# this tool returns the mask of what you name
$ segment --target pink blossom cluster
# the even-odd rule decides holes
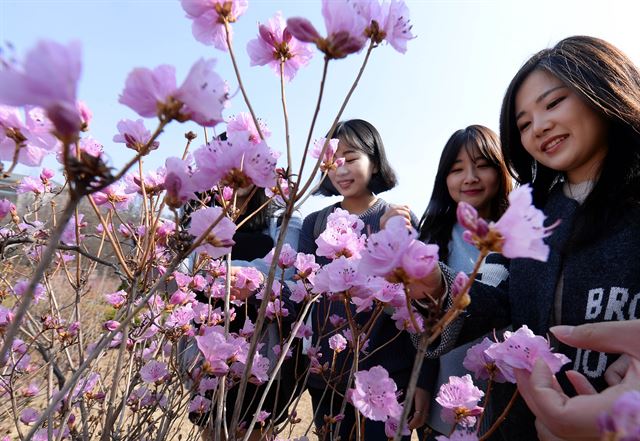
[[[197,40],[206,45],[212,45],[221,50],[227,50],[227,40],[225,26],[226,24],[235,22],[246,10],[248,6],[248,0],[181,0],[181,4],[189,19],[193,20],[192,27],[193,36]],[[232,37],[231,28],[227,27],[230,41]]]
[[[32,165],[39,165],[42,158],[42,152],[36,149],[51,151],[57,146],[47,135],[49,124],[53,126],[58,137],[68,142],[74,141],[83,126],[83,122],[77,101],[77,87],[81,71],[81,48],[79,42],[72,42],[66,46],[52,41],[40,41],[26,56],[22,66],[8,68],[0,71],[0,104],[17,107],[34,106],[44,109],[50,123],[36,113],[27,117],[26,126],[20,123],[16,112],[4,108],[3,123],[5,139],[0,139],[2,159],[5,159],[7,128],[20,129],[25,128],[24,138],[29,139],[32,146],[23,156],[23,160]]]
[[[222,112],[227,104],[228,86],[214,70],[216,62],[213,58],[209,60],[200,59],[191,68],[180,88],[176,84],[175,67],[167,65],[161,65],[154,69],[142,68],[136,68],[127,77],[124,89],[119,98],[119,102],[126,105],[143,117],[160,117],[166,120],[193,121],[201,125],[212,127],[223,121]],[[144,136],[144,129],[137,126],[138,134]]]
[[[332,139],[328,140],[325,138],[321,138],[316,140],[310,154],[312,158],[320,159],[325,143],[327,146],[320,165],[321,171],[325,172],[336,169],[344,164],[345,160],[344,158],[335,158],[335,153],[338,149],[339,139]]]
[[[362,0],[351,2],[343,2],[327,0],[322,1],[322,12],[327,33],[327,37],[322,37],[310,21],[303,18],[292,18],[287,21],[287,27],[294,37],[303,42],[310,42],[315,43],[318,49],[329,59],[336,59],[343,58],[352,53],[360,52],[369,39],[374,45],[386,41],[401,53],[406,52],[406,42],[413,38],[409,21],[409,11],[404,1],[390,0]]]
[[[545,215],[532,204],[531,188],[526,184],[512,191],[509,195],[509,207],[497,222],[488,223],[483,219],[478,217],[477,211],[468,203],[462,202],[458,204],[457,214],[458,222],[467,229],[463,235],[465,240],[482,250],[499,252],[510,258],[530,258],[546,262],[549,252],[549,247],[544,242],[544,238],[548,237],[557,223],[548,227],[544,226]]]
[[[332,259],[336,259],[341,257],[358,259],[364,247],[366,236],[361,233],[364,227],[364,223],[356,216],[338,207],[335,211],[328,216],[325,231],[320,234],[316,241],[318,247],[316,253],[319,256],[323,256]]]
[[[299,69],[307,65],[312,57],[313,53],[308,44],[301,42],[294,37],[288,29],[284,19],[280,13],[276,13],[276,15],[268,20],[266,24],[260,24],[258,37],[247,44],[247,49],[251,62],[251,66],[260,65],[269,65],[274,72],[278,75],[282,75],[285,80],[289,81],[293,79]]]
[[[569,358],[562,354],[552,352],[548,340],[541,336],[537,336],[525,325],[514,332],[509,331],[505,331],[503,341],[495,343],[485,350],[485,353],[494,360],[496,365],[507,381],[515,383],[515,378],[514,369],[527,369],[530,373],[537,359],[540,359],[545,362],[552,373],[557,373],[565,363],[571,362]]]
[[[402,412],[402,407],[398,401],[396,384],[389,376],[388,372],[382,366],[375,366],[368,370],[355,372],[354,388],[347,391],[347,399],[367,418],[376,421],[386,421],[390,418],[399,418]]]
[[[443,407],[441,415],[444,422],[459,424],[465,427],[472,427],[476,422],[476,417],[482,413],[483,408],[478,406],[479,400],[485,395],[482,391],[474,385],[469,374],[462,377],[451,376],[448,383],[442,385],[435,400]]]
[[[385,277],[391,281],[399,281],[406,282],[423,278],[432,272],[438,261],[438,245],[428,245],[417,239],[417,232],[412,228],[407,227],[405,219],[399,216],[395,216],[388,220],[383,230],[370,236],[367,241],[365,251],[359,268],[367,274]]]

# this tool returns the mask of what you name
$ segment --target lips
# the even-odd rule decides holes
[[[346,188],[350,186],[353,182],[353,180],[342,180],[336,182],[338,186],[342,188]]]
[[[540,148],[543,153],[550,153],[554,151],[564,140],[568,138],[568,135],[560,135],[554,136],[548,139],[542,144]]]
[[[480,189],[470,189],[468,190],[464,190],[460,192],[462,193],[469,196],[474,196],[480,194],[484,190]]]

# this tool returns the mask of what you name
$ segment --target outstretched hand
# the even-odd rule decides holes
[[[617,383],[597,394],[584,376],[574,371],[567,372],[567,376],[579,395],[570,398],[565,394],[545,363],[538,361],[530,374],[524,370],[516,370],[516,377],[519,391],[537,418],[536,424],[539,438],[544,441],[563,440],[579,440],[600,439],[597,422],[600,414],[609,411],[616,400],[625,392],[637,389],[640,384],[640,361],[636,358],[640,353],[640,344],[637,339],[640,329],[640,320],[596,323],[574,327],[560,326],[550,329],[558,339],[573,346],[605,352],[616,353],[625,352],[630,356],[624,357],[619,365],[627,369],[623,372],[617,369],[617,375],[610,375],[610,380],[620,379]]]

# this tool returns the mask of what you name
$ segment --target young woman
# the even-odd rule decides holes
[[[511,187],[511,179],[503,160],[498,137],[491,129],[480,125],[472,125],[464,129],[457,130],[448,140],[441,155],[432,195],[426,210],[420,223],[420,239],[428,243],[436,243],[439,247],[439,259],[456,272],[471,272],[479,254],[477,249],[463,240],[462,235],[464,228],[456,221],[456,209],[459,202],[463,201],[472,205],[484,219],[497,220],[507,207],[508,202],[507,197]],[[431,429],[438,433],[448,435],[451,430],[451,425],[444,423],[440,418],[441,408],[434,399],[441,385],[447,383],[449,376],[461,376],[468,373],[461,364],[472,342],[448,353],[439,359],[426,359],[436,385],[431,389],[428,423]],[[483,421],[488,423],[492,419],[485,415]]]
[[[325,229],[328,216],[337,208],[342,208],[359,217],[365,224],[365,233],[370,234],[379,231],[381,223],[393,215],[403,215],[415,225],[415,216],[411,219],[410,212],[404,207],[392,206],[376,195],[396,186],[396,177],[386,157],[381,137],[375,127],[363,120],[349,120],[338,124],[333,137],[340,140],[335,156],[344,159],[344,164],[328,174],[317,193],[325,195],[342,195],[342,201],[305,217],[300,235],[299,252],[314,254],[317,248],[315,241]],[[360,371],[379,365],[385,368],[401,390],[406,388],[415,356],[415,350],[408,333],[403,332],[399,335],[394,323],[388,314],[383,313],[376,320],[369,333],[369,350],[372,354],[359,364]],[[316,428],[321,430],[325,425],[325,415],[335,417],[339,412],[346,386],[347,375],[338,375],[328,380],[332,383],[327,393],[322,395],[328,385],[327,379],[312,374],[307,384],[312,398]],[[320,342],[321,363],[332,363],[333,352],[328,345],[328,338],[335,328],[326,318],[334,314],[346,320],[347,311],[341,302],[331,302],[323,297],[310,314],[315,339],[320,334],[324,335]],[[348,405],[340,427],[341,440],[354,439],[354,408]],[[383,423],[367,420],[364,428],[363,439],[372,440],[387,440]],[[420,413],[427,403],[424,390],[420,390],[414,403],[414,414],[409,427],[422,425],[425,416]],[[337,355],[334,372],[349,372],[353,359],[346,349]],[[355,315],[355,307],[349,312],[361,326],[370,321],[372,312],[361,312]],[[316,261],[324,265],[329,260],[319,257]],[[384,349],[373,353],[374,349],[383,345]],[[338,393],[331,394],[334,386]],[[329,426],[332,433],[336,426]]]
[[[515,76],[506,92],[501,111],[501,143],[505,160],[511,173],[518,183],[532,185],[535,205],[542,208],[549,223],[562,220],[546,240],[551,249],[548,262],[540,262],[529,259],[512,259],[508,265],[509,277],[496,287],[481,283],[474,285],[461,336],[464,340],[512,322],[515,329],[525,324],[537,334],[545,335],[553,324],[574,325],[639,317],[640,261],[637,257],[640,241],[640,72],[627,56],[611,44],[593,37],[577,36],[564,39],[552,48],[541,51],[528,60]],[[583,373],[599,391],[605,387],[604,372],[617,359],[615,355],[592,351],[584,351],[559,343],[557,349],[572,360],[568,368]],[[510,413],[501,427],[506,439],[537,439],[532,415],[521,400]],[[436,295],[445,290],[439,270],[423,280],[424,291]],[[494,398],[507,399],[511,396],[498,393]],[[568,388],[567,380],[558,375],[560,382]],[[448,270],[442,266],[442,272],[449,277]]]

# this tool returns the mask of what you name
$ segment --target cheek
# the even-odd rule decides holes
[[[536,147],[530,134],[533,130],[527,130],[526,133],[522,134],[520,137],[521,143],[524,148],[524,149],[530,156],[535,157],[538,151]]]
[[[460,179],[455,176],[457,175],[448,175],[446,179],[446,183],[449,195],[456,203],[460,202],[460,196],[459,192],[460,188]]]

